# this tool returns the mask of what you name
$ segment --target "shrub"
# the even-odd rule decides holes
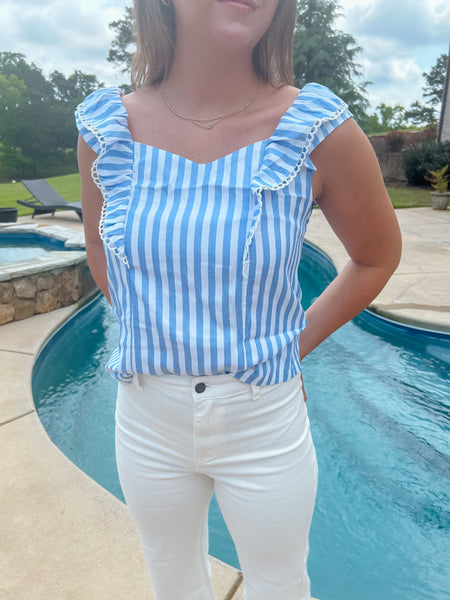
[[[449,166],[448,164],[438,171],[430,171],[430,177],[426,177],[426,180],[430,182],[433,189],[434,189],[439,193],[444,193],[447,191],[448,187],[449,176],[446,174]]]
[[[432,170],[437,171],[446,165],[450,163],[450,142],[438,142],[434,140],[426,140],[420,144],[409,146],[402,151],[402,163],[405,176],[409,184],[417,186],[426,185],[426,177]]]

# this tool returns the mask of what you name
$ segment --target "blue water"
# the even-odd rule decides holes
[[[319,462],[319,489],[311,533],[309,567],[313,595],[322,600],[447,600],[450,596],[450,341],[449,337],[402,327],[364,313],[334,334],[304,360],[304,374],[311,425]],[[115,384],[102,369],[115,344],[117,327],[105,300],[93,303],[62,328],[45,348],[35,366],[33,390],[39,414],[50,436],[69,458],[103,486],[122,499],[114,461],[114,420]],[[300,273],[306,307],[331,278],[330,264],[308,246],[305,250]],[[238,567],[236,552],[214,499],[210,509],[210,553]]]
[[[15,233],[1,232],[0,237],[0,264],[19,261],[30,260],[42,255],[49,251],[54,250],[64,251],[71,250],[65,247],[64,242],[44,237],[36,234],[20,233]]]

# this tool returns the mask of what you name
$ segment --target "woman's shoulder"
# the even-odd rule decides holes
[[[159,93],[159,85],[140,87],[125,95],[121,95],[121,101],[132,121],[136,115],[146,116],[157,114],[160,100]]]
[[[159,87],[158,85],[153,85],[151,86],[145,86],[137,88],[129,93],[125,94],[121,96],[122,101],[126,104],[132,104],[144,102],[148,102],[151,98],[157,96]]]

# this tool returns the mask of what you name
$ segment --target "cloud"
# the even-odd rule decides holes
[[[450,21],[450,6],[442,2],[436,2],[420,0],[404,0],[397,2],[390,0],[379,0],[368,2],[362,2],[357,5],[352,4],[347,11],[347,21],[356,36],[368,36],[394,40],[399,47],[410,48],[414,46],[421,46],[440,43],[448,44],[448,25]]]
[[[91,0],[27,0],[2,0],[2,34],[0,42],[0,50],[19,52],[24,54],[47,74],[56,69],[67,75],[78,69],[88,73],[94,73],[108,82],[117,78],[117,71],[106,60],[113,34],[109,27],[110,22],[122,16],[127,0],[95,0],[95,8]]]
[[[450,14],[450,3],[439,0],[403,0],[399,2],[391,0],[340,0],[345,16],[339,20],[339,27],[352,34],[363,49],[360,60],[365,78],[375,84],[368,89],[369,99],[373,107],[382,102],[389,104],[399,103],[407,106],[416,99],[421,99],[424,82],[422,73],[429,70],[435,63],[440,54],[448,51]]]

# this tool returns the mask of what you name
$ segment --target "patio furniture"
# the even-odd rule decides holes
[[[0,222],[2,223],[15,222],[17,221],[17,207],[1,207],[0,210]]]
[[[53,216],[56,210],[74,210],[82,221],[81,202],[68,202],[59,194],[54,189],[45,179],[37,179],[35,180],[21,180],[21,182],[32,195],[32,198],[28,200],[16,200],[17,203],[31,209],[34,211],[32,216],[51,213]]]

